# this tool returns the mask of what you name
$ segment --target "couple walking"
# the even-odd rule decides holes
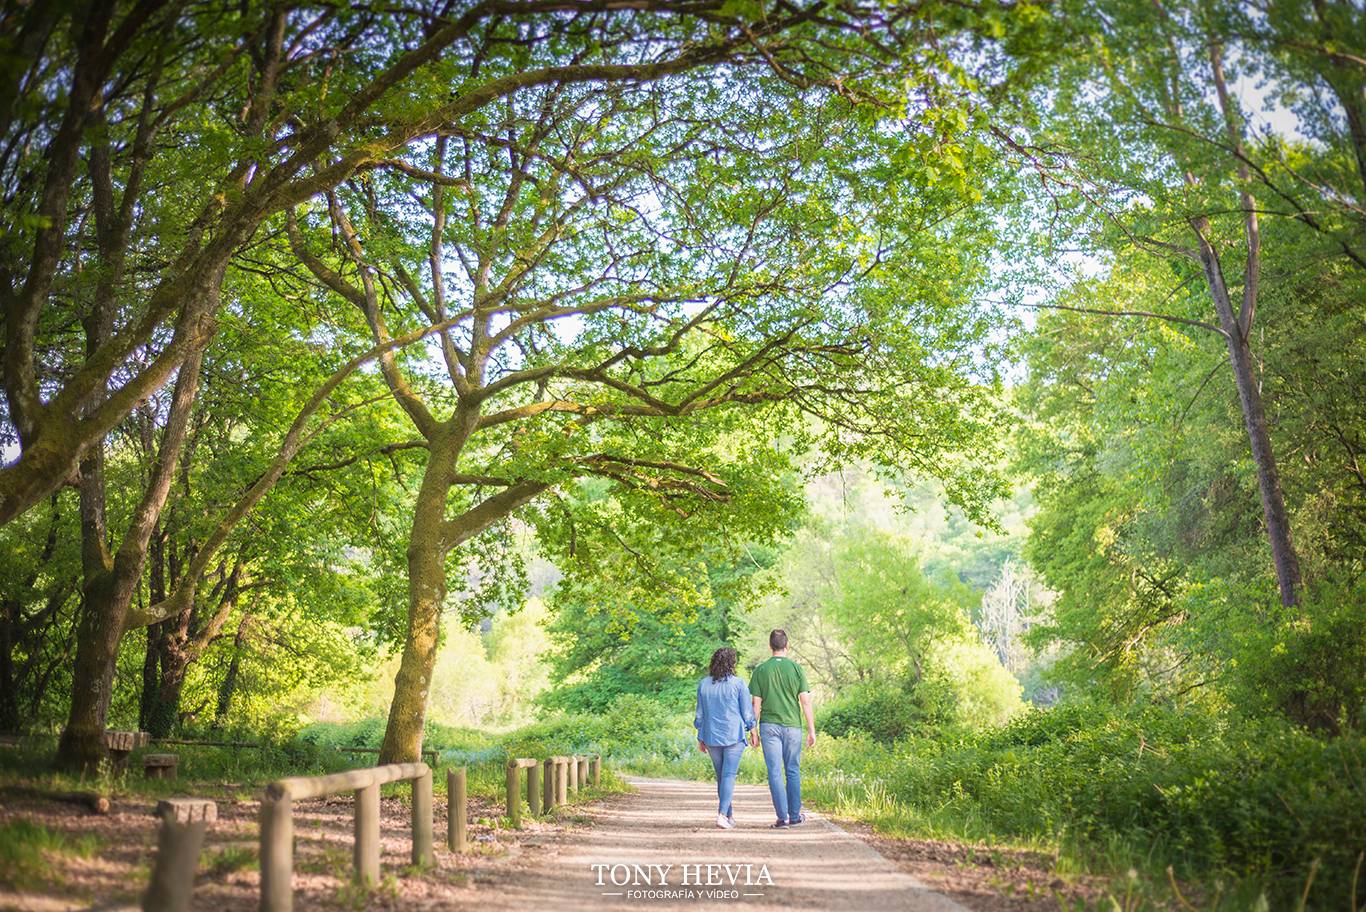
[[[734,828],[732,797],[746,738],[756,747],[762,745],[770,792],[777,818],[772,827],[781,829],[806,822],[801,810],[800,760],[803,744],[813,746],[816,738],[811,696],[804,671],[787,656],[788,638],[784,629],[774,629],[768,638],[772,656],[755,668],[748,686],[735,672],[738,654],[731,648],[717,649],[711,658],[709,674],[699,682],[695,720],[699,750],[710,755],[717,778],[719,800],[717,826],[724,829]]]

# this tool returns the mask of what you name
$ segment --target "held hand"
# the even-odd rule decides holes
[[[757,729],[752,729],[749,733],[749,741],[751,746],[755,748],[759,748],[760,742],[759,735]]]
[[[806,741],[806,747],[814,747],[816,740],[816,734],[814,729],[810,729],[807,734]]]
[[[704,753],[708,753],[708,749],[706,744],[699,740],[698,743],[698,748],[700,752]]]

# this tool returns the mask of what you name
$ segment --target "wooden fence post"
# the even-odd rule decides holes
[[[429,866],[433,860],[433,772],[430,765],[424,773],[412,780],[412,864],[419,867]]]
[[[507,765],[506,788],[506,799],[507,815],[513,828],[520,828],[520,770],[515,760],[509,760]]]
[[[364,886],[378,885],[380,878],[380,788],[378,784],[373,783],[354,791],[354,839],[353,852],[355,881]]]
[[[556,803],[562,806],[568,803],[568,781],[567,758],[560,756],[555,757],[556,765]]]
[[[568,787],[570,791],[577,792],[579,787],[578,770],[578,757],[572,755],[567,758],[568,774]]]
[[[542,813],[549,814],[556,804],[555,770],[554,756],[548,756],[543,764],[542,783],[543,788]]]
[[[452,852],[461,853],[465,852],[467,847],[467,832],[466,767],[448,770],[448,847]]]
[[[600,755],[595,755],[592,760],[592,783],[595,788],[600,785],[602,759]]]
[[[145,912],[182,912],[189,909],[199,856],[208,824],[216,819],[216,805],[212,800],[183,798],[163,800],[158,803],[156,812],[161,819],[156,859],[148,889],[143,898],[142,907]]]
[[[581,788],[587,788],[589,780],[589,762],[587,756],[583,756],[578,759],[578,781]]]
[[[534,817],[538,817],[542,814],[541,805],[541,794],[540,779],[542,767],[540,760],[533,760],[531,765],[527,767],[527,798],[530,814]]]
[[[292,912],[293,831],[291,798],[287,795],[272,799],[268,794],[261,804],[260,817],[259,858],[261,882],[260,912]]]

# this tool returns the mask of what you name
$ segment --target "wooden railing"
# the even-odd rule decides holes
[[[293,907],[292,883],[294,852],[292,802],[297,800],[322,797],[348,791],[355,792],[354,857],[355,876],[358,882],[372,885],[379,882],[380,856],[379,828],[380,816],[379,793],[381,785],[397,781],[412,781],[412,863],[419,867],[432,862],[432,770],[425,762],[387,765],[321,776],[281,779],[267,786],[260,813],[260,835],[261,911],[266,912],[289,912]]]
[[[386,765],[318,776],[286,778],[267,784],[260,808],[259,856],[262,912],[291,912],[293,906],[294,833],[293,802],[349,792],[354,792],[354,877],[359,884],[375,885],[380,879],[380,787],[390,782],[412,782],[412,864],[421,867],[433,862],[433,771],[425,762]],[[158,853],[144,908],[176,912],[188,909],[198,857],[207,824],[215,818],[214,802],[200,799],[173,799],[161,802],[157,810],[162,819]],[[513,829],[522,827],[522,770],[526,770],[526,803],[533,818],[568,803],[570,794],[601,782],[601,756],[586,756],[552,756],[545,759],[513,758],[506,763],[507,818]],[[467,768],[460,767],[447,770],[448,806],[447,846],[459,854],[468,850]]]

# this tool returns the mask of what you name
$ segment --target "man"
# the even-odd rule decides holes
[[[788,637],[784,629],[774,629],[768,636],[772,657],[755,668],[750,683],[754,715],[759,721],[757,733],[751,731],[751,745],[762,745],[771,796],[777,816],[773,829],[794,826],[806,822],[801,810],[800,758],[803,746],[802,727],[805,719],[805,746],[814,746],[816,738],[811,696],[805,674],[800,666],[787,657]]]

